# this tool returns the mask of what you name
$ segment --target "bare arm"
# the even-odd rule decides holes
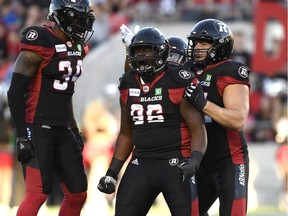
[[[181,114],[187,125],[191,136],[191,152],[196,151],[198,151],[204,154],[206,150],[207,146],[207,137],[203,114],[194,107],[187,101],[183,99],[182,98],[180,105],[180,110]]]
[[[120,98],[121,116],[120,129],[116,142],[114,151],[113,158],[115,158],[122,161],[126,161],[132,151],[134,146],[132,140],[132,124],[129,111],[127,109],[123,103],[121,99]]]
[[[131,69],[129,64],[128,55],[126,55],[124,67],[124,72],[127,72]]]
[[[209,116],[224,127],[232,129],[242,130],[247,119],[249,111],[249,89],[247,85],[239,84],[231,84],[226,87],[224,91],[223,96],[224,108],[221,107],[209,101],[208,100],[206,105],[203,109],[204,113]]]
[[[18,73],[24,75],[28,77],[33,77],[33,76],[38,69],[40,65],[43,60],[43,58],[36,54],[30,51],[22,51],[16,60],[14,67],[14,73]]]

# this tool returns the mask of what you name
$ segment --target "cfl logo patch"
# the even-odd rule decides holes
[[[30,30],[26,35],[26,39],[30,41],[36,40],[38,37],[38,33],[34,30]]]

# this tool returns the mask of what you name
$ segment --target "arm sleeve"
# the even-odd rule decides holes
[[[26,122],[25,119],[25,108],[26,108],[24,95],[28,88],[31,78],[27,76],[17,73],[13,73],[11,84],[9,89],[7,93],[8,100],[8,104],[10,109],[11,116],[13,120],[14,125],[17,138],[18,137],[27,136]]]

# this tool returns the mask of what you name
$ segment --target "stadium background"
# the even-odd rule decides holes
[[[179,36],[185,39],[195,23],[204,18],[215,18],[225,21],[236,35],[242,35],[242,40],[234,42],[243,50],[238,50],[238,56],[246,58],[252,70],[251,75],[251,110],[245,131],[249,144],[251,161],[249,203],[249,215],[283,216],[288,214],[288,193],[283,189],[288,183],[282,175],[276,156],[279,149],[287,140],[288,125],[287,120],[287,1],[235,0],[148,0],[144,1],[114,0],[94,0],[93,3],[96,15],[95,33],[90,43],[90,52],[84,62],[84,72],[82,76],[77,82],[74,100],[75,115],[80,127],[84,127],[84,116],[88,106],[94,101],[101,101],[109,112],[117,121],[118,115],[118,95],[117,88],[118,80],[123,72],[125,56],[125,51],[119,31],[119,26],[124,23],[133,30],[136,24],[142,27],[151,26],[159,28],[167,36]],[[0,0],[0,74],[1,110],[9,120],[9,114],[5,108],[5,91],[9,85],[13,64],[18,53],[18,45],[21,31],[25,26],[49,24],[45,19],[48,11],[49,1],[17,0]],[[5,166],[0,162],[0,216],[14,216],[17,208],[23,196],[24,185],[20,167],[15,158],[15,153],[13,145],[13,135],[8,150],[13,160],[9,167],[12,174],[10,179],[11,193],[4,191],[1,180],[7,177],[1,166]],[[57,215],[61,194],[56,188],[50,199],[40,211],[38,215]],[[150,211],[148,216],[168,216],[169,212],[163,199],[160,197]],[[88,211],[83,211],[83,216],[94,215],[101,207],[96,200],[93,213]],[[106,216],[113,215],[113,202],[106,212]],[[282,166],[287,170],[287,151]],[[210,213],[216,215],[217,203],[215,203]],[[0,148],[0,161],[7,151]],[[10,198],[8,204],[4,202],[5,196]],[[100,193],[98,190],[90,193]],[[93,183],[97,184],[98,180]]]

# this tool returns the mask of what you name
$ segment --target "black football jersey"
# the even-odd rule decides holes
[[[42,27],[29,27],[23,31],[23,36],[20,43],[20,51],[24,50],[33,52],[41,56],[44,60],[35,74],[30,84],[26,97],[26,122],[30,123],[49,124],[47,125],[61,126],[66,125],[69,121],[70,115],[69,107],[72,102],[72,96],[74,92],[74,86],[76,81],[83,71],[82,65],[84,56],[85,56],[88,50],[83,44],[72,41],[62,41],[47,25]]]
[[[177,157],[189,157],[191,149],[190,142],[190,136],[186,125],[180,113],[179,104],[183,96],[184,91],[186,87],[195,81],[194,76],[190,71],[182,69],[170,68],[154,79],[150,84],[145,84],[136,71],[130,71],[124,74],[121,79],[119,88],[121,97],[128,110],[130,111],[133,128],[133,142],[135,146],[134,155],[137,157],[147,158],[166,159]]]
[[[223,163],[242,164],[248,162],[248,155],[247,144],[244,137],[243,132],[239,132],[235,130],[225,128],[212,119],[208,116],[205,116],[205,122],[208,138],[208,148],[202,161],[202,165],[207,166],[215,166],[225,164]],[[232,84],[243,84],[250,87],[249,78],[249,68],[245,65],[239,62],[228,60],[214,65],[203,71],[196,72],[199,81],[208,100],[216,104],[221,107],[224,107],[223,98],[223,92],[226,86]]]

